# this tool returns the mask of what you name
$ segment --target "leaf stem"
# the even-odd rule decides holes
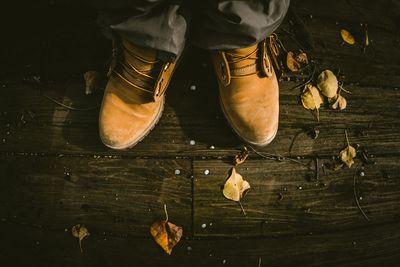
[[[243,215],[247,217],[247,215],[240,201],[238,201],[239,204],[243,213]]]
[[[166,220],[164,221],[168,222],[169,218],[168,216],[167,207],[165,203],[164,205],[164,210],[166,218]]]
[[[348,146],[349,147],[350,146],[348,137],[347,132],[347,130],[345,130],[345,135]]]
[[[79,239],[79,244],[81,253],[83,253],[82,244],[81,239]]]

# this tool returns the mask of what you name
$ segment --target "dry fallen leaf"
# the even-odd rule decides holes
[[[339,159],[344,163],[350,168],[354,163],[354,160],[353,160],[356,156],[356,149],[353,147],[349,145],[339,153]]]
[[[323,95],[329,98],[333,98],[337,93],[338,89],[338,81],[336,77],[331,70],[325,70],[318,76],[317,81],[317,86],[320,90]]]
[[[350,145],[346,129],[345,131],[345,135],[347,144],[347,147],[340,152],[339,155],[339,159],[349,167],[349,168],[354,164],[354,160],[352,160],[356,157],[357,153],[355,148]]]
[[[295,56],[295,60],[301,64],[303,65],[307,65],[309,63],[307,55],[305,52],[301,52]]]
[[[226,181],[223,190],[223,195],[228,199],[235,201],[240,201],[242,197],[244,192],[250,189],[250,184],[245,180],[243,180],[243,178],[240,174],[236,172],[235,168],[232,168],[231,174],[229,178]]]
[[[85,94],[88,95],[93,93],[99,85],[100,78],[100,74],[96,71],[88,71],[84,73],[85,85]]]
[[[287,53],[286,64],[289,70],[293,72],[297,72],[306,65],[308,64],[308,59],[306,53],[302,52],[301,52],[296,55],[292,52],[291,51]]]
[[[345,42],[351,45],[355,44],[355,39],[352,34],[348,31],[344,29],[343,28],[340,32],[342,38],[344,42]]]
[[[183,231],[182,227],[180,227],[176,225],[165,220],[161,221],[157,221],[152,224],[150,228],[150,232],[153,237],[157,243],[161,246],[166,253],[170,255],[172,251],[172,250],[175,246],[180,240],[182,236]]]
[[[81,252],[83,252],[82,245],[81,243],[84,238],[90,235],[87,229],[84,225],[76,224],[78,225],[73,226],[71,232],[73,236],[79,239],[79,244]]]
[[[301,101],[303,105],[304,108],[313,110],[318,109],[319,109],[324,100],[319,91],[316,87],[310,84],[306,84],[306,85],[301,96]]]
[[[289,52],[288,51],[287,56],[286,64],[289,70],[293,72],[298,72],[301,68],[301,64],[295,60],[293,52]]]
[[[336,95],[336,96],[330,99],[329,100],[330,104],[330,108],[337,110],[335,109],[341,110],[345,109],[347,105],[347,101],[344,97],[339,94]]]
[[[242,151],[239,154],[235,155],[234,160],[234,165],[236,166],[245,162],[246,159],[248,158],[249,154],[248,150],[246,146],[244,146]]]

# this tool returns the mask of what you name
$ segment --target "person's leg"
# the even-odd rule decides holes
[[[220,102],[223,113],[237,135],[250,144],[262,146],[269,144],[274,138],[278,130],[279,114],[279,89],[277,79],[267,52],[266,38],[280,25],[288,9],[289,0],[257,0],[245,1],[223,0],[203,0],[202,7],[196,17],[196,31],[194,35],[194,43],[203,48],[211,50],[212,59],[219,86]]]
[[[181,4],[183,0],[115,0],[111,1],[107,0],[92,0],[92,5],[98,10],[99,14],[98,21],[104,32],[107,37],[112,38],[116,34],[122,36],[134,44],[155,49],[161,51],[172,53],[175,57],[181,53],[185,44],[185,38],[189,17],[186,11]]]
[[[187,23],[181,12],[180,1],[170,0],[122,0],[114,1],[96,0],[96,6],[100,12],[99,21],[103,26],[104,32],[114,41],[113,56],[99,117],[99,129],[101,140],[106,146],[116,149],[123,149],[132,147],[142,140],[153,128],[160,118],[162,113],[165,101],[165,92],[168,86],[176,66],[175,59],[180,57],[184,46]]]
[[[291,0],[202,0],[199,4],[196,14],[196,20],[194,24],[195,30],[193,35],[195,44],[202,48],[213,50],[243,48],[260,42],[274,32],[283,20],[287,12]]]

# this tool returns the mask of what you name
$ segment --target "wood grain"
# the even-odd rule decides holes
[[[365,168],[363,178],[356,174],[356,191],[363,209],[369,218],[369,223],[365,220],[356,205],[353,190],[353,180],[355,168],[333,171],[327,170],[325,175],[319,165],[319,179],[315,181],[315,172],[314,163],[306,160],[300,161],[306,165],[310,162],[310,167],[288,161],[279,162],[268,160],[248,160],[236,170],[250,183],[251,187],[241,203],[247,215],[242,214],[240,205],[236,202],[225,199],[220,188],[228,177],[231,164],[212,160],[194,160],[194,228],[196,236],[240,237],[247,236],[290,236],[341,231],[355,229],[390,222],[398,221],[400,217],[400,184],[399,180],[400,162],[398,158],[391,158],[385,157],[376,159],[376,164]],[[318,164],[329,163],[331,159],[320,159]],[[205,175],[203,170],[209,170],[209,174]]]
[[[154,221],[165,218],[163,204],[167,205],[170,220],[184,227],[186,236],[191,236],[191,196],[190,161],[184,160],[119,159],[75,157],[2,157],[0,163],[1,172],[0,179],[0,218],[12,221],[16,223],[48,229],[62,230],[69,229],[74,225],[79,223],[90,225],[93,231],[101,233],[136,236],[147,236],[150,226]],[[175,170],[180,170],[180,175],[175,175]]]
[[[233,155],[242,142],[232,133],[219,109],[217,91],[210,81],[198,82],[196,91],[189,91],[190,81],[175,81],[170,89],[170,93],[167,98],[168,104],[160,122],[145,140],[132,149],[124,151],[114,151],[105,147],[99,139],[97,122],[98,110],[84,111],[70,111],[56,105],[38,94],[34,87],[17,85],[10,85],[0,91],[1,96],[0,137],[4,140],[0,144],[0,152],[30,152],[52,154],[88,154],[146,156],[219,156]],[[368,147],[371,152],[377,154],[400,152],[400,141],[398,133],[400,129],[400,117],[399,94],[397,89],[349,86],[346,88],[352,92],[348,97],[348,107],[345,111],[320,110],[320,123],[317,123],[313,114],[298,103],[298,90],[289,90],[295,83],[285,82],[281,84],[280,109],[280,123],[277,138],[268,146],[260,151],[288,155],[291,144],[293,156],[335,155],[344,144],[344,129],[348,130],[350,141]],[[100,102],[101,92],[96,96],[84,98],[82,88],[78,83],[66,87],[62,97],[58,92],[58,84],[44,92],[57,98],[66,104],[82,107],[96,106]],[[320,137],[315,140],[308,138],[305,129],[319,127]],[[195,140],[197,145],[190,145],[190,140]],[[216,146],[215,150],[208,149],[211,145]],[[29,112],[33,113],[35,118],[30,117]],[[26,122],[20,122],[23,115]],[[294,136],[296,141],[292,145]]]
[[[8,266],[32,266],[33,263],[42,266],[94,266],[98,267],[107,266],[116,266],[120,267],[137,266],[149,267],[158,266],[184,267],[189,266],[201,267],[206,266],[257,266],[261,257],[261,266],[377,266],[381,265],[391,267],[397,266],[400,259],[400,248],[399,223],[388,224],[371,227],[361,227],[349,231],[297,236],[293,237],[236,239],[184,239],[175,247],[171,256],[166,255],[151,238],[120,237],[92,231],[90,236],[83,241],[84,253],[80,252],[77,240],[67,231],[52,229],[43,229],[4,221],[0,221],[0,232],[2,239],[0,246],[0,264]],[[93,225],[88,225],[90,231]]]

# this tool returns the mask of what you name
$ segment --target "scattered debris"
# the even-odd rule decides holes
[[[77,238],[78,238],[79,242],[80,249],[81,253],[83,253],[82,244],[82,240],[86,237],[90,235],[90,234],[85,226],[80,224],[76,224],[78,225],[73,226],[71,230],[72,235]]]
[[[152,224],[150,228],[150,233],[153,237],[156,242],[162,247],[165,252],[169,255],[171,254],[172,250],[180,240],[182,236],[183,232],[182,228],[168,221],[168,215],[166,206],[164,203],[164,210],[166,219],[161,221],[157,221]]]

